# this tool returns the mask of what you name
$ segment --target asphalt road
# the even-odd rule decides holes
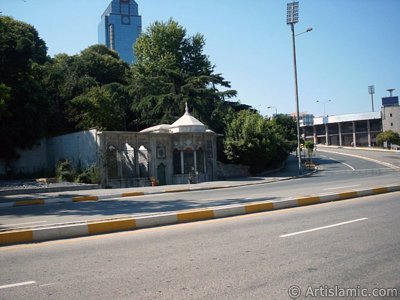
[[[329,288],[336,289],[352,288],[356,292],[388,294],[396,296],[388,299],[398,299],[400,291],[400,247],[400,218],[400,192],[304,207],[215,220],[83,238],[0,248],[0,299],[212,299],[289,299],[288,291],[295,293],[301,291],[301,298],[322,293]]]
[[[323,152],[326,151],[322,149],[316,153],[314,160],[318,165],[320,171],[314,176],[292,180],[244,187],[207,191],[201,191],[182,193],[173,193],[126,198],[109,201],[53,204],[49,205],[6,208],[0,210],[0,228],[4,229],[28,227],[73,222],[131,216],[148,215],[163,212],[169,212],[186,209],[269,200],[278,201],[284,199],[308,195],[323,194],[328,194],[337,192],[367,188],[383,185],[398,184],[399,172],[384,164],[355,157]]]

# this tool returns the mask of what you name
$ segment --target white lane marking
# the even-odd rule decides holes
[[[361,186],[362,185],[351,185],[347,186],[345,186],[335,187],[322,189],[325,190],[334,190],[338,189],[349,188]]]
[[[47,283],[49,284],[44,284],[38,286],[40,287],[45,287],[54,285],[57,283]]]
[[[325,226],[311,229],[297,232],[292,233],[288,234],[281,235],[280,237],[288,237],[305,233],[313,232],[316,231],[330,228],[344,225],[361,221],[367,220],[369,218],[361,218],[359,219],[353,220],[339,223]]]
[[[353,170],[355,170],[355,168],[346,163],[342,162],[341,161],[342,164],[348,167]]]
[[[357,158],[366,160],[371,161],[375,163],[383,165],[392,169],[400,170],[400,166],[398,166],[388,163],[371,158],[358,155],[351,154],[339,152],[333,151],[321,150],[322,152],[329,153],[337,154],[347,156],[355,157]]]
[[[10,288],[15,287],[34,284],[37,282],[35,281],[26,281],[28,282],[24,282],[12,284],[0,286],[0,289]]]
[[[329,159],[336,161],[348,167],[353,170],[355,170],[355,168],[348,164],[343,162],[341,162],[333,158],[329,157]]]
[[[41,223],[45,223],[48,221],[37,221],[33,222],[27,222],[23,223],[9,224],[0,224],[0,226],[18,226],[22,225],[35,224]]]

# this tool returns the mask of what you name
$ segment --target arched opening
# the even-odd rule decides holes
[[[162,163],[158,165],[157,170],[157,178],[159,182],[159,185],[165,185],[166,183],[166,166]]]
[[[148,177],[149,175],[149,152],[147,148],[145,146],[141,145],[138,150],[138,154],[139,172],[139,176],[142,177]]]

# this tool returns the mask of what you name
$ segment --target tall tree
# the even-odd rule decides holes
[[[16,149],[31,147],[37,140],[46,134],[47,120],[50,104],[49,98],[42,83],[43,71],[42,64],[48,60],[45,42],[39,38],[38,33],[34,27],[28,24],[18,21],[6,16],[0,16],[0,136],[0,140],[2,144],[0,148],[0,158],[7,159],[15,158],[17,155]]]
[[[119,121],[119,117],[113,120],[105,118],[106,114],[114,115],[123,111],[123,116],[131,114],[129,104],[126,103],[129,99],[126,89],[121,87],[126,85],[129,71],[129,66],[119,58],[118,54],[102,45],[94,45],[84,49],[79,55],[69,56],[65,54],[60,54],[54,57],[52,61],[46,65],[46,85],[53,99],[53,113],[51,117],[54,124],[52,134],[58,134],[79,129],[87,129],[93,127],[97,127],[106,130],[122,130],[126,129],[126,122]],[[109,99],[103,99],[106,95]]]
[[[128,106],[125,102],[126,98],[125,87],[117,83],[113,83],[107,85],[99,86],[95,86],[91,88],[85,93],[71,100],[68,107],[70,120],[74,121],[80,129],[96,128],[100,130],[121,130],[126,129],[126,115],[125,110]]]
[[[260,114],[251,110],[244,110],[237,113],[235,118],[232,119],[227,128],[224,140],[225,153],[229,161],[250,166],[250,171],[255,174],[264,170],[280,166],[286,159],[291,151],[295,149],[290,131],[292,130],[294,121],[289,117],[283,116],[279,119],[268,120],[263,118]]]
[[[218,127],[219,119],[213,119],[216,110],[220,110],[224,100],[236,96],[236,91],[230,89],[230,83],[224,80],[221,74],[214,74],[214,67],[203,52],[205,40],[201,33],[193,36],[187,36],[186,30],[171,18],[168,22],[156,22],[149,26],[145,32],[139,37],[135,45],[136,62],[133,66],[133,75],[131,85],[131,92],[134,98],[132,109],[140,121],[140,128],[160,123],[169,123],[174,121],[182,114],[184,103],[188,102],[193,114],[211,128]],[[225,89],[220,92],[219,88]],[[223,108],[227,109],[228,105]]]

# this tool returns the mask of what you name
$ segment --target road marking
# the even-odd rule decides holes
[[[49,284],[44,284],[38,286],[40,287],[45,287],[54,285],[57,283],[47,283]]]
[[[12,284],[0,286],[0,289],[10,288],[15,287],[34,284],[37,282],[35,281],[26,281],[28,282],[24,282]]]
[[[359,219],[353,220],[339,223],[325,226],[311,229],[297,232],[292,233],[288,234],[281,235],[280,237],[288,237],[305,233],[313,232],[316,231],[326,229],[335,227],[349,224],[361,221],[364,221],[368,219],[369,218],[361,218]]]
[[[345,188],[349,188],[361,186],[362,185],[350,185],[348,186],[344,186],[338,187],[328,188],[322,189],[325,190],[332,190]]]
[[[348,167],[353,170],[355,170],[355,168],[346,163],[341,162],[342,164]]]
[[[355,168],[348,164],[343,162],[341,162],[333,158],[329,157],[329,159],[336,161],[348,167],[352,170],[355,170]]]
[[[383,165],[392,169],[399,170],[400,168],[400,166],[398,166],[388,163],[371,158],[358,155],[333,151],[321,150],[322,152],[329,153],[337,154],[347,156],[355,157],[357,158],[366,160],[371,161],[375,163]]]
[[[48,221],[36,221],[34,222],[27,222],[23,223],[9,224],[4,224],[0,225],[0,226],[4,227],[5,226],[18,226],[22,225],[35,224],[41,223],[45,223]]]

